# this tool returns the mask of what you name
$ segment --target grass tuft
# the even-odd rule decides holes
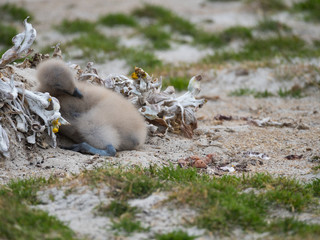
[[[314,237],[319,236],[320,232],[320,228],[319,225],[313,224],[309,224],[295,220],[294,218],[284,218],[286,219],[276,221],[272,223],[269,227],[269,231],[273,233],[285,233],[289,235],[297,235],[301,237],[300,239],[303,237],[307,237],[307,239],[317,239],[312,237]]]
[[[118,201],[114,200],[108,205],[106,205],[102,204],[97,207],[97,211],[99,215],[104,215],[114,217],[120,217],[124,214],[128,214],[133,215],[137,212],[137,208],[135,207],[131,207],[127,202],[123,201]]]
[[[128,235],[132,234],[134,232],[143,232],[148,231],[148,229],[143,227],[142,226],[140,221],[136,221],[131,218],[132,217],[124,216],[117,221],[113,221],[112,229],[115,230],[120,231],[118,232],[123,231]]]
[[[173,12],[170,10],[163,7],[154,5],[147,4],[142,8],[138,8],[133,11],[133,15],[134,15],[141,18],[142,17],[153,19],[158,21],[158,23],[162,25],[166,25],[170,26],[171,30],[175,32],[177,32],[181,34],[194,36],[197,34],[197,30],[194,24],[193,24],[187,20],[177,15]]]
[[[138,26],[138,24],[134,17],[130,16],[120,13],[113,13],[115,14],[110,14],[100,17],[99,21],[98,21],[99,23],[110,27],[121,26],[125,26],[134,27]]]
[[[241,26],[233,26],[235,27],[231,27],[223,31],[220,35],[221,40],[228,43],[234,40],[244,40],[251,39],[252,37],[251,29]]]
[[[132,70],[135,66],[143,68],[144,70],[148,72],[152,72],[154,68],[160,67],[162,66],[162,62],[151,52],[149,51],[145,51],[132,48],[124,48],[120,50],[118,57],[124,58]]]
[[[181,230],[177,230],[179,231],[175,231],[165,234],[157,234],[155,237],[156,240],[192,240],[196,238],[195,236],[189,236],[188,233],[185,232]]]
[[[238,52],[227,51],[219,52],[213,55],[206,57],[203,61],[207,63],[220,63],[226,61],[260,61],[270,59],[277,57],[281,57],[287,59],[294,57],[299,57],[303,58],[314,57],[320,56],[320,50],[309,48],[306,43],[301,39],[295,36],[285,37],[278,36],[265,39],[253,39],[245,44],[243,48]]]
[[[90,33],[94,31],[95,31],[95,23],[91,22],[87,20],[81,19],[76,19],[71,21],[69,20],[63,20],[61,24],[57,26],[56,25],[56,29],[62,33],[79,33],[77,32],[84,33]]]
[[[0,187],[0,238],[5,239],[75,239],[75,235],[72,231],[56,218],[48,215],[48,213],[30,208],[26,205],[39,203],[36,196],[37,191],[44,186],[50,184],[51,180],[48,181],[43,178],[39,178],[37,179],[32,179],[12,181],[6,186]]]
[[[152,42],[154,48],[156,49],[160,49],[162,50],[171,48],[170,47],[169,41],[170,39],[170,34],[164,31],[163,30],[160,25],[154,24],[153,25],[149,25],[145,27],[140,30],[145,36],[147,38]]]
[[[280,88],[278,91],[278,95],[283,98],[287,97],[300,98],[302,97],[302,89],[300,88],[294,88],[294,87],[289,90]]]
[[[270,19],[265,19],[262,21],[260,21],[256,27],[257,30],[264,32],[291,32],[292,30],[292,28],[285,24],[278,21],[277,21]]]
[[[303,0],[305,1],[300,1],[295,3],[293,7],[293,10],[297,12],[301,12],[302,11],[306,14],[305,19],[309,21],[314,21],[319,22],[320,20],[320,14],[319,16],[320,8],[320,1],[316,0]]]
[[[13,45],[12,40],[13,37],[18,34],[18,32],[16,28],[12,26],[3,24],[0,21],[0,30],[1,28],[0,35],[0,45],[5,45],[3,46],[8,47],[12,45]]]
[[[163,79],[162,86],[163,89],[165,89],[169,86],[172,86],[176,89],[174,90],[180,91],[187,90],[187,89],[189,82],[190,78],[186,77],[188,76],[182,77],[176,76],[178,77],[170,77],[166,79]]]
[[[98,32],[93,32],[89,34],[85,34],[79,37],[74,39],[65,45],[64,48],[72,46],[74,46],[82,50],[83,52],[83,57],[89,58],[90,59],[94,58],[95,60],[99,60],[98,57],[99,54],[113,53],[118,51],[117,39],[115,38],[109,38]]]
[[[287,9],[288,7],[285,3],[285,1],[283,0],[246,0],[246,3],[251,6],[255,8],[259,9],[264,12],[270,12],[283,11]]]
[[[1,18],[5,20],[16,21],[22,21],[28,17],[29,15],[29,21],[33,19],[33,17],[31,13],[24,8],[23,8],[11,3],[7,3],[0,6],[0,12]]]

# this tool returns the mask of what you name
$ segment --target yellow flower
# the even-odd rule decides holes
[[[59,118],[57,118],[57,119],[52,121],[53,126],[54,125],[58,125],[59,123]]]
[[[138,78],[138,76],[136,72],[133,72],[131,75],[132,79],[133,79],[137,80]]]
[[[51,96],[48,100],[50,103],[52,100]]]
[[[52,121],[53,129],[52,131],[55,133],[57,133],[59,130],[59,126],[61,126],[61,122],[60,124],[59,119],[58,117],[57,119]]]

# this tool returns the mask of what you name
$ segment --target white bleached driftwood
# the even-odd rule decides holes
[[[151,133],[166,133],[168,130],[175,133],[182,133],[188,137],[192,137],[193,131],[197,126],[197,120],[195,116],[195,111],[205,103],[205,99],[195,99],[201,90],[200,85],[201,75],[194,76],[190,79],[187,92],[179,97],[175,97],[175,92],[173,87],[168,87],[165,91],[161,91],[162,83],[162,79],[153,78],[146,73],[143,69],[136,67],[131,79],[123,75],[111,74],[103,79],[98,74],[92,63],[88,63],[86,70],[79,74],[79,81],[88,81],[94,84],[102,85],[129,98],[130,101],[137,107],[139,111],[146,119],[149,123],[149,129]],[[73,65],[73,69],[79,69],[79,66]]]
[[[23,84],[14,81],[14,75],[12,75],[11,80],[3,76],[0,77],[0,105],[4,112],[11,112],[5,115],[8,120],[14,129],[24,134],[28,143],[32,144],[36,144],[36,133],[41,133],[46,129],[48,130],[48,134],[52,140],[52,146],[56,148],[56,136],[54,132],[54,128],[58,128],[60,124],[68,124],[67,121],[62,118],[60,112],[60,105],[57,99],[51,96],[47,93],[35,92],[24,89]],[[5,157],[9,157],[9,141],[5,130],[1,125],[0,132],[0,153]],[[16,122],[14,126],[13,118]]]
[[[25,31],[14,36],[12,40],[14,46],[5,52],[0,60],[0,68],[4,67],[8,64],[18,59],[24,58],[33,52],[32,48],[31,50],[31,45],[32,45],[36,37],[36,31],[32,26],[31,24],[27,22],[27,21],[29,17],[27,17],[24,21],[24,23]]]

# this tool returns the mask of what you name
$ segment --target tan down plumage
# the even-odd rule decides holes
[[[75,81],[74,77],[70,69],[61,60],[47,60],[39,65],[37,75],[39,83],[38,91],[47,92],[58,99],[61,105],[61,114],[71,125],[61,127],[61,133],[70,138],[77,143],[84,143],[85,149],[80,149],[84,146],[75,145],[69,149],[86,153],[105,155],[115,155],[115,149],[119,150],[127,150],[134,149],[140,146],[144,143],[146,135],[146,125],[143,118],[133,105],[121,95],[114,92],[103,87],[95,86],[88,83]],[[97,150],[104,150],[109,149],[106,154]],[[98,151],[91,151],[91,146]],[[110,145],[114,146],[110,151]]]

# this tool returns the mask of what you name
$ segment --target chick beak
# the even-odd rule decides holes
[[[80,92],[78,88],[75,88],[73,94],[71,95],[78,98],[82,98],[83,96],[81,92]]]

